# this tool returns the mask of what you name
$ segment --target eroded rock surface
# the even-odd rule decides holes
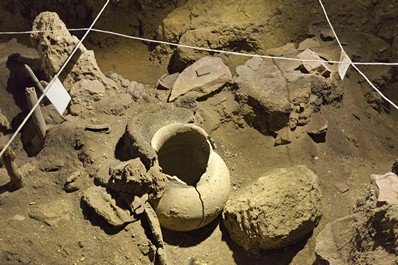
[[[223,221],[232,239],[239,245],[243,247],[248,251],[256,253],[261,249],[270,249],[281,248],[296,242],[312,231],[317,224],[321,216],[321,193],[318,182],[318,178],[316,174],[303,165],[299,165],[294,167],[277,169],[272,171],[260,178],[253,184],[230,198],[223,212]]]

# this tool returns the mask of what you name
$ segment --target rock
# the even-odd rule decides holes
[[[10,129],[10,126],[7,118],[0,112],[0,133],[4,133],[5,132],[9,129]]]
[[[318,39],[311,38],[307,38],[309,39],[306,39],[300,43],[297,50],[302,51],[308,49],[310,49],[320,47],[320,43]]]
[[[342,183],[335,183],[334,186],[340,191],[338,192],[344,193],[348,191],[349,189],[350,188],[346,185]]]
[[[130,94],[134,101],[139,102],[149,102],[149,95],[145,88],[144,84],[136,82],[137,81],[132,81],[129,85],[126,90],[127,93]]]
[[[258,181],[234,195],[230,198],[225,207],[223,213],[223,221],[228,232],[231,237],[236,243],[252,253],[258,253],[260,249],[270,249],[281,248],[296,242],[312,231],[317,224],[321,216],[321,193],[318,182],[318,177],[304,165],[293,166],[295,167],[277,169],[272,171],[258,179]]]
[[[322,231],[318,235],[316,238],[316,244],[315,251],[317,256],[318,262],[317,264],[325,264],[332,265],[347,264],[348,257],[337,254],[343,249],[348,247],[343,244],[350,241],[347,240],[347,236],[351,234],[350,224],[355,220],[353,215],[349,215],[331,223],[328,223]]]
[[[315,113],[312,117],[309,123],[308,124],[306,132],[310,136],[313,141],[317,143],[324,142],[326,141],[326,134],[328,127],[328,123],[322,117],[319,113]]]
[[[98,215],[104,219],[108,224],[115,227],[119,227],[126,224],[134,221],[134,219],[131,215],[129,211],[118,206],[115,201],[110,194],[108,194],[104,188],[95,186],[86,190],[81,198],[84,203],[93,210]]]
[[[118,116],[122,116],[126,111],[128,109],[132,106],[133,102],[132,98],[129,94],[125,93],[117,93],[117,94],[107,97],[100,101],[94,104],[95,108],[100,112],[110,115]]]
[[[275,146],[280,145],[285,145],[291,143],[293,139],[292,138],[292,133],[290,129],[286,127],[276,132],[277,134],[276,138],[275,139]]]
[[[296,47],[294,43],[288,43],[281,47],[268,49],[266,52],[270,55],[273,56],[284,56],[296,53],[297,51]]]
[[[392,171],[393,173],[398,175],[398,160],[397,158],[393,164],[392,169]]]
[[[299,58],[305,60],[319,60],[317,61],[303,61],[303,65],[306,70],[310,73],[318,73],[323,76],[330,76],[331,71],[330,70],[325,64],[326,63],[321,62],[323,59],[319,57],[319,55],[309,49],[305,49],[305,51],[296,56]]]
[[[377,200],[378,203],[382,204],[386,203],[390,205],[398,205],[398,176],[395,174],[390,172],[383,175],[372,174],[371,177],[373,183],[375,187],[376,194]]]
[[[114,167],[109,170],[111,177],[109,181],[107,186],[111,189],[116,191],[128,193],[132,195],[132,199],[135,196],[141,197],[148,193],[151,200],[158,199],[162,197],[164,190],[167,184],[167,178],[165,174],[160,173],[160,168],[154,166],[147,172],[146,168],[139,158],[137,158],[132,160],[120,163],[118,166]]]
[[[200,59],[190,66],[185,69],[177,78],[173,86],[169,99],[170,102],[174,101],[176,98],[189,92],[195,94],[197,99],[198,98],[206,96],[215,91],[231,80],[232,75],[228,67],[222,61],[220,57],[214,57],[208,56]]]
[[[72,207],[73,203],[71,201],[67,201],[62,199],[58,199],[44,204],[39,204],[34,207],[29,213],[29,217],[33,219],[48,225],[51,226],[56,226],[63,222],[70,221],[72,217]]]
[[[53,12],[43,12],[38,15],[33,22],[32,30],[41,32],[31,34],[31,40],[39,55],[42,63],[42,68],[50,80],[60,69],[67,58],[79,41],[76,37],[71,35],[67,29],[65,24],[61,21],[57,14]],[[60,79],[63,83],[66,89],[78,95],[84,94],[84,100],[78,98],[77,101],[87,101],[90,95],[93,101],[98,100],[103,96],[104,88],[116,88],[115,82],[104,75],[99,68],[94,56],[94,52],[86,49],[82,44],[80,47],[66,70],[60,75]],[[85,91],[80,91],[82,89]]]
[[[286,81],[282,74],[275,64],[271,61],[262,60],[261,64],[255,71],[251,68],[253,64],[259,64],[259,58],[254,58],[247,61],[245,65],[239,66],[236,69],[238,76],[234,81],[239,87],[239,99],[242,103],[249,104],[253,109],[255,113],[254,119],[247,122],[252,125],[262,132],[279,130],[287,125],[291,108]]]
[[[73,103],[85,106],[91,109],[92,107],[91,103],[99,100],[104,97],[106,91],[105,87],[100,81],[96,80],[91,80],[83,79],[73,84],[70,93],[72,100]]]
[[[79,171],[75,171],[67,178],[65,183],[64,186],[64,190],[67,192],[72,192],[76,191],[80,189],[80,184],[78,181],[78,180],[81,176],[81,172]]]
[[[336,38],[335,37],[331,29],[329,28],[331,27],[326,27],[328,28],[322,28],[320,32],[320,38],[324,41],[332,41]]]
[[[149,198],[148,194],[144,194],[144,195],[140,197],[136,196],[134,196],[134,198],[130,206],[131,206],[131,208],[134,212],[136,215],[141,214],[145,211],[145,204],[148,200]]]

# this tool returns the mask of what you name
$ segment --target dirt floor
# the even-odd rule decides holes
[[[235,87],[227,87],[208,98],[197,102],[197,106],[202,118],[198,124],[207,131],[216,143],[218,152],[230,170],[233,193],[238,191],[272,169],[304,164],[318,175],[323,196],[322,218],[319,224],[308,237],[297,243],[282,249],[263,251],[258,255],[250,254],[231,240],[219,217],[208,226],[192,232],[175,232],[163,230],[166,251],[170,264],[313,264],[315,260],[315,238],[326,224],[348,214],[358,198],[364,194],[369,186],[371,174],[383,174],[390,171],[394,160],[398,158],[398,111],[384,102],[375,100],[368,84],[356,71],[350,68],[346,77],[340,84],[344,92],[342,100],[336,104],[323,105],[318,113],[328,124],[325,143],[315,143],[306,132],[306,126],[298,126],[293,132],[293,141],[288,144],[275,146],[275,137],[260,132],[246,123],[239,111],[239,105],[235,100]],[[153,247],[146,230],[147,224],[141,219],[120,229],[110,228],[81,204],[82,193],[94,184],[93,166],[107,167],[118,160],[115,156],[116,147],[125,130],[127,123],[145,103],[133,102],[117,115],[98,110],[92,117],[84,118],[67,115],[68,121],[62,122],[53,117],[43,151],[29,157],[19,135],[13,142],[12,147],[16,153],[16,162],[25,176],[25,187],[12,192],[7,186],[9,178],[4,167],[0,167],[0,264],[152,264]],[[127,79],[143,83],[151,93],[156,94],[155,83],[167,70],[168,62],[157,61],[151,48],[141,42],[113,37],[110,45],[99,45],[93,41],[85,43],[87,48],[94,50],[98,64],[103,72],[115,72]],[[18,64],[27,62],[40,70],[37,53],[24,37],[16,36],[16,40],[2,39],[0,43],[0,110],[11,123],[11,129],[0,137],[0,143],[4,143],[19,124],[26,113],[27,108],[22,99],[20,85],[31,85],[26,74],[15,71],[7,56],[18,52],[23,58]],[[383,87],[386,93],[397,105],[398,101],[397,80],[380,81],[380,66],[359,66]],[[230,55],[224,58],[234,75],[236,66],[244,63],[248,58]],[[74,172],[79,172],[77,191],[65,192],[65,184]],[[89,124],[110,124],[110,132],[84,130],[85,126]],[[290,41],[299,43],[303,38],[291,28],[291,40],[283,39],[276,48]],[[356,39],[345,41],[349,52],[359,47]],[[333,11],[335,19],[343,16],[336,7]],[[103,38],[103,34],[95,33],[90,38],[95,40]],[[87,165],[84,155],[93,161],[93,165]],[[346,186],[349,190],[343,193],[338,186]],[[77,142],[82,143],[83,148],[76,147]],[[373,53],[369,46],[366,52]]]

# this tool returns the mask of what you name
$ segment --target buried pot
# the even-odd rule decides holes
[[[191,231],[202,227],[208,224],[212,221],[220,214],[228,199],[230,192],[230,178],[228,169],[220,156],[214,151],[208,135],[202,128],[192,124],[187,124],[175,123],[166,126],[157,131],[153,137],[151,143],[152,147],[157,151],[159,165],[170,180],[163,197],[153,206],[158,216],[161,226],[174,231]]]

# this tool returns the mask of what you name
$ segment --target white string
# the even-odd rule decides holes
[[[339,61],[311,60],[278,56],[270,56],[266,55],[252,54],[228,51],[223,50],[206,48],[163,41],[147,39],[147,38],[136,37],[110,31],[95,29],[93,27],[96,22],[104,11],[110,0],[107,1],[95,19],[84,35],[63,65],[59,71],[49,83],[46,87],[41,96],[18,128],[0,153],[0,158],[5,151],[28,120],[45,96],[47,91],[59,76],[90,31],[110,34],[127,38],[149,42],[174,46],[179,47],[220,53],[227,54],[250,57],[259,57],[269,59],[312,62],[334,63],[339,64],[343,62]],[[382,94],[373,84],[362,71],[360,71],[356,65],[398,65],[398,63],[367,62],[366,62],[351,62],[351,64],[365,79],[374,90],[380,94],[383,99],[384,99],[398,110],[398,106]],[[342,45],[338,38],[330,21],[324,6],[321,0],[319,1],[328,23],[333,33],[340,48],[344,52]],[[25,31],[21,32],[0,32],[0,35],[4,35],[45,32],[47,31]],[[64,29],[70,31],[77,31],[86,30],[86,28],[82,28],[78,29]],[[56,31],[62,31],[61,29]]]
[[[0,157],[3,157],[2,156],[6,150],[29,119],[35,110],[46,95],[47,92],[51,86],[59,76],[61,73],[65,68],[76,52],[93,27],[94,25],[100,17],[108,4],[109,4],[110,0],[107,0],[95,19],[84,35],[75,47],[58,72],[47,85],[43,92],[43,93],[39,98],[36,104],[33,106],[28,114],[14,133],[10,139],[1,151],[0,153]]]
[[[148,42],[152,43],[163,44],[177,47],[193,49],[219,53],[235,55],[249,57],[257,57],[269,59],[284,60],[292,61],[309,62],[318,62],[336,64],[340,64],[343,62],[332,60],[329,61],[321,59],[319,60],[313,59],[305,59],[295,58],[280,56],[275,56],[245,53],[237,52],[215,49],[208,48],[189,45],[181,44],[170,42],[139,37],[124,34],[111,31],[103,30],[94,28],[90,31],[103,33],[117,36],[126,38]],[[398,62],[393,63],[379,62],[352,62],[352,64],[359,65],[375,65],[394,66],[398,66]],[[27,34],[42,32],[53,32],[50,30],[46,31],[36,31],[4,32],[0,32],[0,35]],[[53,30],[54,32],[59,31],[67,31],[65,30],[74,31],[80,31],[87,30],[87,28],[77,28],[75,29],[69,29]],[[336,39],[341,49],[342,47],[341,43]]]
[[[385,100],[398,110],[398,106],[384,95],[369,79],[354,63],[351,63],[352,67],[361,75],[364,77],[364,78],[373,89]],[[321,6],[327,21],[336,39],[336,40],[340,47],[342,51],[342,52],[346,53],[345,52],[340,41],[339,40],[330,21],[327,13],[323,4],[321,0],[319,0],[319,2]]]

